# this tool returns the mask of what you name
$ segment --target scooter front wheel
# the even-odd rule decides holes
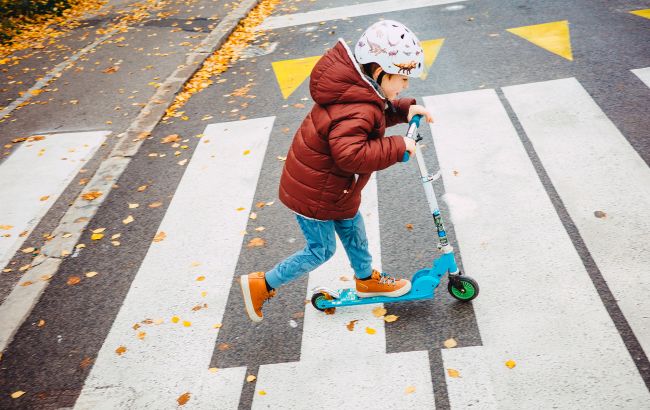
[[[448,284],[448,291],[452,296],[458,300],[466,302],[470,301],[477,297],[479,292],[479,287],[477,282],[473,279],[467,276],[459,275],[454,278],[450,278]]]

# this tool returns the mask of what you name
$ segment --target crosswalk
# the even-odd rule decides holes
[[[599,407],[610,402],[618,408],[638,409],[650,406],[650,395],[629,344],[612,318],[612,309],[619,309],[646,357],[650,349],[650,304],[644,296],[650,292],[647,270],[650,260],[650,169],[575,77],[549,81],[422,97],[437,121],[430,127],[449,209],[449,224],[455,232],[464,269],[481,284],[481,295],[472,302],[482,344],[442,350],[446,389],[451,408],[478,408]],[[228,300],[243,246],[256,191],[264,165],[275,116],[209,125],[191,158],[158,229],[160,240],[144,244],[147,252],[76,401],[75,408],[174,408],[185,394],[188,408],[237,409],[250,371],[247,367],[211,368],[226,308],[239,305]],[[387,324],[372,313],[374,305],[340,310],[333,316],[305,307],[299,361],[263,364],[257,369],[252,407],[293,409],[338,406],[396,409],[437,407],[428,350],[387,353]],[[0,226],[12,226],[11,236],[0,239],[0,261],[4,267],[22,243],[16,232],[33,228],[47,209],[105,138],[105,133],[90,133],[79,147],[80,135],[56,135],[20,148],[0,166],[0,180],[23,178],[0,196],[23,199],[0,203]],[[383,196],[374,177],[365,189],[362,209],[375,267],[381,268],[380,205]],[[308,286],[348,287],[349,264],[339,242],[336,256],[308,276]],[[564,208],[596,267],[587,267],[557,207]],[[17,172],[41,152],[58,160],[26,173]],[[602,301],[603,288],[594,284],[594,270],[617,302],[613,308]],[[650,67],[631,71],[650,87]]]

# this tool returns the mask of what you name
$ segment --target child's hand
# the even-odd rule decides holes
[[[403,137],[406,145],[406,149],[409,153],[409,156],[413,156],[415,153],[416,146],[416,142],[411,138],[405,137]]]
[[[413,116],[418,114],[423,115],[428,123],[433,123],[433,118],[431,114],[426,109],[426,108],[420,105],[411,105],[409,109],[407,122],[408,121],[410,121],[413,117]]]

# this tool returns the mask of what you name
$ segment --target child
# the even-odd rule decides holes
[[[355,274],[356,290],[359,297],[383,296],[396,297],[407,293],[411,287],[410,280],[397,279],[373,269],[363,219],[358,210],[361,200],[361,192],[374,171],[380,170],[402,161],[406,151],[414,155],[415,141],[399,136],[384,137],[385,128],[400,123],[408,122],[416,114],[423,114],[429,122],[433,122],[430,114],[412,98],[395,99],[408,85],[409,77],[417,77],[423,72],[424,54],[417,37],[402,24],[394,21],[384,20],[374,24],[367,29],[356,44],[354,56],[342,39],[319,60],[311,73],[310,92],[315,104],[295,135],[286,160],[280,182],[279,199],[296,214],[296,218],[307,242],[305,248],[279,263],[269,272],[259,272],[240,276],[240,283],[247,313],[252,321],[258,322],[263,319],[262,306],[265,301],[274,296],[276,288],[317,268],[333,255],[336,247],[335,231],[343,244]]]

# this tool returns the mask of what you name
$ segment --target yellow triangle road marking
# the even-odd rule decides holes
[[[573,61],[570,38],[569,25],[567,20],[560,21],[521,27],[508,29],[506,30],[525,39],[538,46],[567,59]]]
[[[321,56],[314,56],[312,57],[308,57],[296,59],[279,61],[273,62],[272,65],[277,80],[284,99],[286,99],[299,87],[310,74],[313,68]]]
[[[436,59],[445,39],[443,38],[439,39],[435,39],[431,40],[421,41],[421,46],[424,52],[425,60],[424,58],[425,67],[423,72],[420,77],[422,79],[426,79],[430,68]]]
[[[650,19],[650,9],[642,9],[640,10],[630,11],[630,13],[635,15],[649,19]]]

